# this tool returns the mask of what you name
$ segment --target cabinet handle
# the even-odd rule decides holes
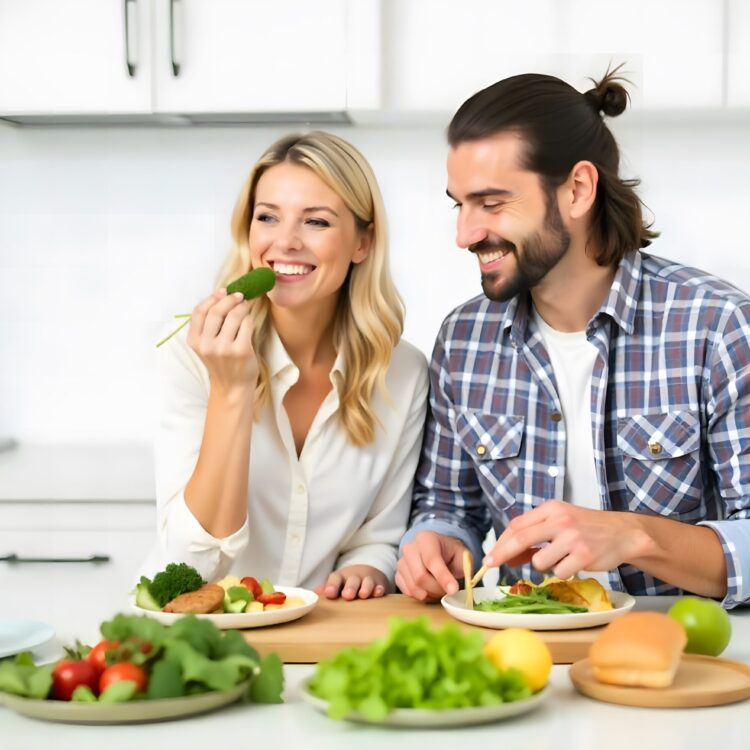
[[[137,58],[137,41],[134,33],[131,35],[131,23],[134,30],[137,28],[137,0],[123,0],[124,16],[125,56],[125,61],[128,77],[134,78],[136,73],[137,67],[136,56]]]
[[[51,557],[47,558],[21,557],[14,553],[0,556],[0,562],[6,562],[11,564],[30,563],[92,563],[97,564],[109,562],[111,559],[109,555],[104,555],[94,554],[84,558],[57,558]]]
[[[170,0],[170,12],[169,16],[170,28],[170,59],[173,77],[177,78],[180,74],[181,65],[178,44],[178,38],[179,32],[182,26],[181,15],[182,12],[180,0]]]

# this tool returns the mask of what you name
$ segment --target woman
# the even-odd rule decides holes
[[[254,166],[240,194],[232,220],[234,245],[221,275],[221,288],[195,307],[189,327],[162,349],[162,416],[157,449],[157,502],[161,560],[188,562],[210,581],[229,573],[269,578],[279,584],[312,587],[331,599],[382,596],[392,587],[398,542],[406,526],[423,427],[428,386],[426,358],[402,340],[403,309],[389,272],[384,208],[375,177],[364,157],[346,141],[325,132],[286,137],[271,146]],[[252,268],[266,266],[276,271],[277,284],[267,296],[248,302],[222,288]]]

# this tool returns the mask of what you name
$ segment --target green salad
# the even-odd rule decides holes
[[[487,706],[526,698],[532,695],[520,672],[514,669],[500,671],[483,655],[483,637],[479,632],[464,633],[451,623],[432,631],[425,616],[412,620],[390,619],[388,636],[363,648],[345,648],[329,660],[320,662],[308,687],[311,693],[329,702],[328,715],[333,718],[342,718],[354,710],[370,720],[382,720],[393,708],[404,708],[441,710],[464,707]]]
[[[560,614],[589,612],[589,608],[562,602],[554,598],[551,589],[540,587],[531,589],[528,594],[512,594],[507,592],[503,599],[475,602],[474,609],[479,611],[524,614]]]

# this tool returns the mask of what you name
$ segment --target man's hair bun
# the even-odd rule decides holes
[[[620,115],[625,109],[629,101],[629,93],[620,82],[630,83],[627,80],[617,74],[622,65],[607,71],[602,79],[598,81],[591,79],[595,87],[582,94],[587,102],[597,113],[612,117]]]

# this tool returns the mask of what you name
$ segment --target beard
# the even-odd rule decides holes
[[[535,287],[563,257],[570,246],[571,238],[564,225],[553,193],[546,196],[546,207],[543,228],[529,235],[520,246],[521,252],[516,244],[503,240],[484,240],[469,247],[472,252],[501,250],[514,253],[517,263],[515,273],[502,283],[496,283],[501,273],[482,273],[481,280],[483,292],[490,300],[504,302]]]

